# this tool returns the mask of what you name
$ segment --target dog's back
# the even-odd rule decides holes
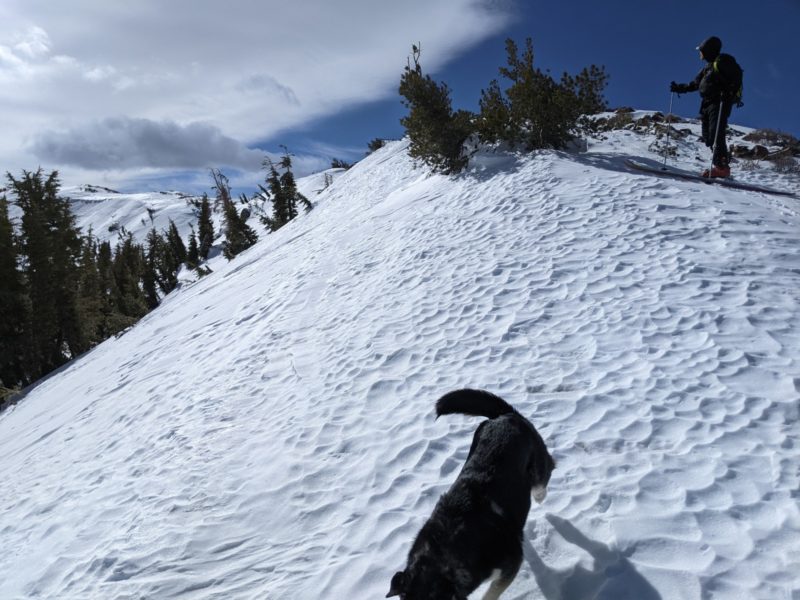
[[[474,478],[485,481],[493,499],[498,505],[506,507],[516,525],[523,526],[530,508],[530,495],[540,503],[544,498],[551,473],[555,465],[543,440],[530,421],[500,397],[482,390],[464,389],[451,392],[440,398],[436,404],[437,417],[447,414],[463,414],[473,416],[483,416],[489,419],[480,424],[474,435],[469,454],[459,477]]]
[[[522,559],[522,533],[531,503],[531,491],[539,502],[536,490],[546,488],[554,464],[541,437],[529,421],[498,396],[481,390],[463,389],[446,394],[436,402],[437,417],[448,414],[459,414],[488,417],[476,430],[466,462],[453,485],[440,499],[431,516],[420,531],[409,553],[407,569],[395,575],[389,595],[398,595],[405,600],[431,600],[441,597],[464,598],[493,573],[500,572],[500,576],[486,597],[496,598],[513,579]],[[435,593],[434,588],[451,591]]]

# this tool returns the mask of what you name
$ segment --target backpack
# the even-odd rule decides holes
[[[724,96],[731,101],[738,107],[743,106],[742,98],[743,92],[743,70],[737,62],[734,57],[728,54],[721,54],[713,61],[713,70],[720,76],[724,89]]]

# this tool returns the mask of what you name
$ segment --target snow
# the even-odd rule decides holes
[[[110,241],[113,247],[123,232],[130,232],[139,243],[144,243],[147,235],[153,228],[164,233],[173,221],[187,245],[192,225],[196,231],[201,197],[172,191],[137,193],[121,193],[111,189],[92,185],[65,187],[60,190],[60,196],[69,199],[71,210],[82,233],[87,235],[90,230],[99,241]],[[298,190],[312,200],[325,188],[327,178],[334,181],[343,173],[343,169],[335,168],[310,175],[298,181]],[[13,202],[14,196],[8,192],[7,197],[11,202],[9,213],[14,222],[19,222],[22,212]],[[216,211],[211,215],[216,232],[220,232],[223,222],[221,211]],[[209,182],[209,199],[213,206],[215,193]],[[253,215],[251,222],[259,231],[263,230]],[[238,203],[238,195],[243,191],[233,188],[232,193]]]
[[[458,177],[431,176],[408,159],[406,142],[391,143],[340,176],[313,199],[315,208],[199,281],[184,285],[124,336],[109,340],[40,385],[0,418],[0,598],[260,598],[327,599],[384,597],[419,528],[463,465],[478,418],[433,416],[435,398],[460,386],[481,387],[500,394],[534,422],[557,460],[547,499],[527,519],[524,566],[504,599],[776,599],[796,597],[800,584],[800,429],[800,211],[797,200],[627,172],[622,165],[627,156],[658,158],[647,150],[652,138],[621,130],[589,144],[588,153],[477,153],[468,172]],[[741,178],[800,192],[800,181],[763,167]],[[678,166],[695,170],[706,162],[708,150],[682,139]]]
[[[114,245],[123,231],[130,232],[141,244],[145,239],[147,234],[153,227],[158,231],[164,231],[168,228],[170,219],[174,222],[184,238],[188,241],[191,224],[196,226],[198,210],[193,207],[190,202],[199,199],[176,192],[121,193],[105,188],[88,185],[77,187],[65,187],[60,190],[60,195],[69,199],[71,210],[82,233],[86,234],[91,230],[93,235],[101,241],[109,241]],[[10,216],[17,222],[22,214],[20,209],[12,203],[10,207]],[[9,200],[13,201],[13,195],[9,195]]]

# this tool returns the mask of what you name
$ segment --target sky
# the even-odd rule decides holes
[[[197,192],[210,188],[209,167],[222,168],[235,186],[252,187],[263,178],[262,161],[288,147],[299,175],[328,167],[333,157],[352,162],[363,157],[370,139],[403,137],[399,119],[406,113],[396,89],[413,43],[422,45],[422,69],[451,88],[454,107],[477,110],[480,94],[505,62],[505,38],[534,40],[535,64],[558,75],[592,64],[604,65],[610,77],[606,93],[609,106],[667,111],[670,104],[669,81],[689,82],[703,65],[695,48],[707,36],[717,35],[745,69],[745,107],[736,110],[730,121],[749,127],[778,129],[800,137],[800,117],[796,108],[800,90],[800,54],[795,43],[800,16],[800,0],[644,3],[617,0],[561,3],[513,0],[408,0],[398,3],[357,0],[287,2],[238,0],[222,3],[209,0],[140,0],[134,3],[82,0],[60,3],[42,0],[2,0],[0,16],[0,170],[18,173],[23,169],[58,169],[66,185],[90,183],[127,191],[174,189]],[[673,113],[695,117],[699,103],[696,93],[673,97]]]

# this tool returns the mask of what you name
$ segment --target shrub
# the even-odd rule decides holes
[[[752,172],[757,171],[760,167],[758,160],[748,159],[741,159],[739,162],[739,170],[746,172]]]
[[[800,163],[791,156],[785,155],[775,159],[772,162],[776,171],[783,174],[800,174]]]
[[[513,140],[515,136],[512,125],[511,106],[504,96],[497,81],[493,79],[487,90],[483,90],[479,101],[480,113],[475,130],[482,142],[494,143],[503,140]]]
[[[368,143],[368,150],[367,155],[378,150],[386,145],[386,140],[379,138],[375,138]]]
[[[430,166],[434,171],[447,174],[458,173],[466,166],[468,159],[463,150],[464,141],[472,134],[472,114],[464,110],[452,111],[450,91],[445,83],[438,84],[428,75],[423,75],[419,60],[421,49],[415,45],[412,49],[413,66],[410,60],[402,75],[399,90],[404,99],[403,103],[409,110],[409,114],[400,120],[410,139],[410,155]]]
[[[754,131],[743,137],[743,140],[759,144],[784,147],[796,147],[800,148],[800,141],[790,134],[776,130],[764,128]]]
[[[580,116],[594,114],[607,110],[607,105],[603,93],[608,81],[608,75],[603,67],[599,67],[595,65],[591,65],[580,71],[577,75],[573,76],[565,72],[562,76],[561,85],[572,94],[577,102],[575,108]]]
[[[564,148],[579,128],[579,120],[582,115],[599,112],[607,108],[602,94],[608,77],[603,67],[590,66],[574,76],[564,73],[558,83],[549,73],[533,67],[534,57],[531,39],[527,38],[525,49],[521,56],[515,42],[510,39],[506,40],[507,66],[500,68],[500,74],[511,83],[504,93],[496,80],[491,82],[487,90],[482,91],[477,129],[482,142],[506,141],[513,146],[521,145],[528,150],[543,148]]]
[[[338,158],[334,158],[331,163],[331,168],[339,168],[343,169],[348,170],[354,165]]]

